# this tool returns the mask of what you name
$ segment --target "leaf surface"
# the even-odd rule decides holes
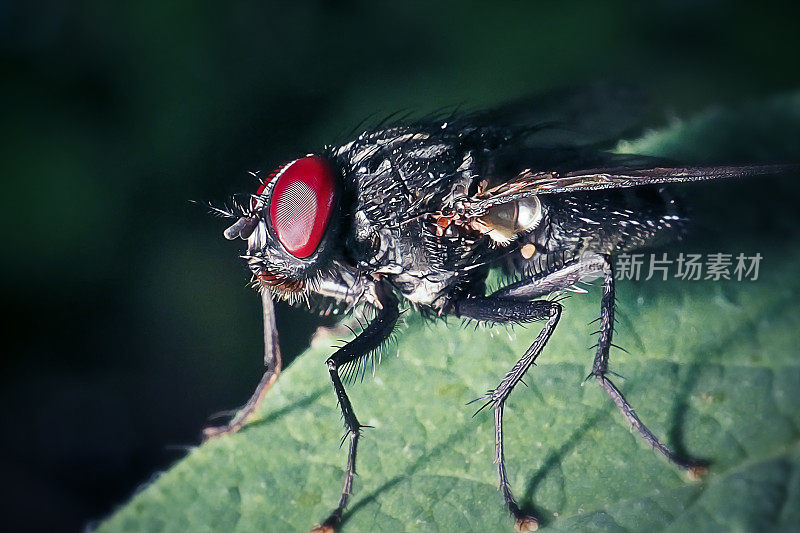
[[[772,528],[791,530],[800,527],[800,292],[796,214],[794,219],[777,223],[781,239],[761,239],[763,228],[741,236],[741,231],[713,243],[725,252],[759,252],[764,256],[758,281],[618,281],[618,320],[615,342],[630,351],[612,350],[611,363],[618,384],[645,423],[670,446],[683,453],[712,461],[710,473],[702,482],[691,482],[632,433],[601,389],[583,379],[591,368],[594,320],[599,315],[599,288],[567,299],[562,320],[537,364],[511,396],[505,413],[507,468],[520,503],[541,517],[548,531],[759,531]],[[472,418],[478,404],[465,405],[495,386],[538,333],[540,324],[512,328],[463,328],[457,320],[429,322],[410,314],[376,374],[348,388],[361,423],[368,424],[359,447],[358,476],[341,531],[512,531],[496,485],[491,412],[487,410]],[[186,457],[143,489],[98,528],[98,532],[223,532],[305,531],[327,515],[338,500],[347,448],[338,446],[344,430],[324,362],[335,339],[310,349],[286,370],[264,402],[259,419],[238,434],[219,438],[191,450]],[[620,146],[623,150],[683,158],[716,135],[720,122],[747,127],[772,112],[797,130],[800,98],[795,94],[734,115],[712,114]],[[747,221],[762,214],[769,222],[772,206],[754,206],[747,214]],[[717,215],[731,221],[724,206],[699,218],[712,226]],[[785,188],[797,198],[795,180]]]

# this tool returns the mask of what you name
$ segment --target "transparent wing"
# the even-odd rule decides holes
[[[560,173],[525,170],[512,179],[497,186],[479,193],[467,208],[467,215],[478,216],[493,206],[532,196],[560,193],[634,187],[643,185],[686,182],[750,176],[776,174],[800,171],[800,165],[757,165],[751,166],[677,167],[672,168],[658,167],[638,170],[618,169],[600,169]]]

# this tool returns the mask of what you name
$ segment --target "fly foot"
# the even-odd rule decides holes
[[[691,481],[699,481],[703,479],[708,473],[709,469],[709,463],[702,461],[695,461],[686,466],[686,472]]]
[[[515,525],[515,530],[521,532],[529,532],[538,531],[539,523],[537,519],[531,516],[526,515],[516,518]]]

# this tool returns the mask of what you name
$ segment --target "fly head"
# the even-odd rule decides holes
[[[257,283],[284,299],[293,300],[313,286],[332,262],[339,223],[339,202],[341,182],[333,164],[325,158],[317,155],[309,155],[280,166],[264,180],[236,222],[224,231],[225,237],[232,240],[238,237],[247,240],[248,248],[244,255]]]

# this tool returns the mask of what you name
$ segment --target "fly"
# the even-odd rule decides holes
[[[675,167],[654,159],[616,154],[598,149],[602,141],[615,140],[620,131],[611,126],[600,136],[578,126],[541,119],[559,108],[553,97],[439,120],[392,124],[362,133],[355,140],[287,162],[265,178],[243,206],[215,211],[236,220],[225,232],[225,238],[247,240],[245,258],[263,302],[266,371],[249,402],[224,426],[205,429],[206,438],[242,429],[282,370],[273,307],[274,297],[294,303],[334,302],[349,311],[359,305],[374,309],[375,319],[325,361],[344,421],[349,445],[343,490],[337,506],[315,531],[332,531],[340,522],[353,488],[357,445],[362,427],[341,378],[388,339],[399,318],[401,302],[434,316],[452,315],[477,322],[517,324],[538,321],[545,323],[527,351],[482,401],[494,414],[495,456],[501,493],[519,531],[536,530],[539,521],[518,507],[505,467],[503,440],[503,404],[543,350],[560,320],[563,305],[544,296],[573,288],[581,281],[602,278],[599,337],[590,376],[605,392],[639,435],[673,464],[697,477],[706,471],[706,464],[675,453],[647,428],[609,376],[615,306],[615,256],[681,235],[687,221],[678,204],[666,193],[665,184],[786,172],[797,167],[775,165],[753,166]],[[517,280],[488,294],[485,281],[491,269],[501,267],[511,272]],[[568,92],[566,99],[574,104],[577,94]],[[589,95],[583,107],[594,105]],[[562,135],[572,128],[572,137]]]

